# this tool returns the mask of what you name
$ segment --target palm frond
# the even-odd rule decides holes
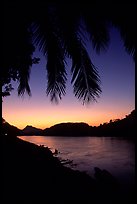
[[[18,87],[18,94],[19,96],[23,96],[26,91],[30,97],[31,96],[31,92],[29,84],[26,82],[21,83],[23,82],[21,82]]]
[[[135,29],[136,23],[136,8],[134,3],[126,3],[123,5],[124,4],[119,4],[119,6],[115,5],[114,3],[113,8],[111,11],[112,12],[108,14],[110,18],[110,20],[113,26],[117,28],[120,32],[121,36],[121,38],[123,41],[126,52],[132,56],[135,61],[135,49],[136,33]],[[121,12],[122,10],[122,14],[121,16]]]
[[[39,47],[39,48],[44,54],[46,56],[47,62],[46,69],[47,67],[47,73],[48,83],[46,92],[48,96],[49,95],[50,95],[51,101],[55,101],[56,102],[63,97],[61,96],[66,94],[65,93],[66,83],[67,77],[66,79],[65,62],[65,57],[63,44],[58,31],[58,24],[55,23],[56,21],[55,13],[52,13],[54,11],[55,12],[54,9],[52,10],[50,6],[49,10],[45,11],[45,20],[43,21],[38,22],[38,27],[35,23],[33,27],[34,37],[34,41]],[[50,12],[50,15],[47,14]]]
[[[30,87],[28,81],[29,83],[30,71],[30,67],[26,65],[23,66],[23,64],[21,68],[20,66],[19,73],[19,77],[18,75],[19,80],[18,93],[19,96],[23,96],[26,90],[26,92],[27,92],[29,96],[31,96],[31,92]]]
[[[36,48],[32,45],[31,38],[31,34],[27,28],[26,30],[26,23],[23,27],[23,23],[20,32],[22,32],[22,36],[21,34],[20,37],[21,35],[18,50],[17,58],[16,62],[16,66],[18,70],[18,80],[19,84],[18,89],[18,95],[22,96],[25,92],[25,91],[27,92],[29,96],[31,96],[31,92],[29,84],[30,72],[32,65],[32,64],[37,62],[36,60],[32,58],[32,55],[35,49]]]
[[[57,4],[54,2],[47,1],[40,4],[34,3],[33,6],[33,10],[30,3],[25,12],[25,4],[22,10],[18,3],[20,10],[16,9],[15,5],[11,7],[9,6],[8,10],[10,18],[6,21],[4,40],[5,45],[4,54],[5,54],[4,61],[4,67],[6,71],[3,75],[3,83],[10,83],[11,78],[19,81],[18,94],[23,95],[26,91],[31,94],[28,82],[29,81],[30,69],[33,63],[38,61],[32,59],[32,54],[34,50],[34,44],[39,47],[47,59],[47,66],[46,64],[47,71],[48,83],[46,93],[50,95],[51,99],[56,101],[61,98],[65,93],[66,83],[65,58],[68,57],[72,60],[72,82],[75,96],[79,99],[83,100],[83,103],[95,100],[101,92],[100,86],[100,82],[97,70],[93,64],[90,58],[82,40],[83,31],[88,32],[93,47],[98,53],[102,50],[106,49],[109,41],[108,23],[111,23],[118,28],[124,41],[124,45],[128,53],[135,57],[135,34],[134,5],[115,5],[113,10],[113,5],[109,4],[109,11],[107,5],[105,8],[93,3],[90,5],[83,2],[70,4],[69,2],[60,2]],[[33,42],[29,39],[31,34],[29,33],[32,29],[33,35]],[[81,25],[84,25],[84,30],[80,29]],[[10,70],[14,72],[13,76],[11,75]],[[30,23],[33,23],[31,27],[29,27]]]
[[[58,40],[53,36],[50,42],[52,43],[48,43],[47,60],[47,68],[48,78],[47,95],[49,95],[50,93],[51,101],[55,100],[57,102],[59,96],[59,99],[61,99],[63,94],[64,95],[65,95],[66,83],[67,77],[66,79],[65,63],[64,54],[61,52],[60,45],[56,40]]]
[[[96,51],[98,53],[100,53],[101,50],[106,50],[106,49],[108,46],[109,40],[108,23],[106,20],[104,13],[102,14],[103,11],[93,4],[90,8],[90,6],[85,4],[82,8],[82,16],[85,23],[87,32],[89,33],[90,37],[93,47]]]
[[[77,43],[80,51],[78,52],[77,50],[77,56],[75,55],[72,62],[72,82],[74,89],[74,93],[77,98],[81,100],[82,99],[83,101],[83,105],[84,103],[88,103],[91,101],[96,101],[96,97],[99,97],[100,92],[101,94],[101,89],[99,85],[100,82],[99,77],[99,76],[95,67],[92,63],[84,46],[82,45],[80,40],[78,40]]]
[[[135,62],[135,33],[133,30],[133,34],[131,37],[131,30],[130,32],[126,32],[125,29],[121,29],[121,32],[120,32],[124,42],[124,46],[127,52],[133,57],[133,58]]]
[[[18,90],[18,94],[19,96],[23,96],[26,91],[30,97],[31,96],[31,92],[30,87],[28,82],[29,82],[30,73],[30,69],[27,65],[26,67],[24,66],[21,68],[20,66],[19,77],[18,75],[19,81],[18,79],[19,83]]]
[[[80,21],[76,20],[78,19],[74,17],[73,16],[69,17],[63,13],[62,16],[64,17],[63,19],[60,15],[60,23],[62,30],[62,37],[64,41],[65,49],[65,50],[68,55],[72,60],[72,69],[71,67],[72,75],[72,79],[71,83],[73,84],[74,92],[75,95],[78,99],[83,100],[83,103],[87,103],[94,100],[94,102],[101,92],[101,90],[99,86],[99,81],[100,83],[99,77],[97,71],[95,67],[92,63],[87,51],[83,45],[84,43],[81,37]]]

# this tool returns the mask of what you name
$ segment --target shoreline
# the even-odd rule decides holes
[[[128,194],[126,198],[121,197],[117,191],[116,186],[111,183],[107,183],[107,179],[102,182],[100,179],[96,180],[92,178],[88,175],[86,173],[71,169],[62,165],[58,158],[53,156],[53,154],[48,147],[39,146],[35,144],[24,141],[20,139],[15,136],[3,136],[3,172],[4,176],[3,197],[7,200],[22,200],[22,197],[25,201],[30,200],[56,200],[57,202],[70,200],[72,201],[76,200],[89,201],[93,201],[93,200],[98,202],[103,199],[106,202],[112,202],[118,200],[125,201],[129,199],[131,203],[133,195]],[[116,194],[118,196],[113,196]]]

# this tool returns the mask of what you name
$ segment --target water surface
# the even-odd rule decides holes
[[[113,137],[64,137],[42,136],[21,136],[20,138],[27,141],[40,145],[48,146],[53,151],[57,148],[59,152],[58,157],[65,159],[73,160],[73,165],[71,165],[71,168],[80,170],[81,171],[86,171],[90,175],[94,177],[94,167],[99,167],[99,168],[108,170],[110,173],[120,180],[123,184],[128,185],[133,185],[134,181],[135,173],[135,147],[134,142],[126,139]]]

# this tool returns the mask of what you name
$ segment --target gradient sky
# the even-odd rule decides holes
[[[43,129],[51,126],[58,123],[65,122],[85,122],[92,126],[101,124],[99,123],[109,122],[110,119],[119,119],[123,118],[132,111],[135,107],[135,65],[132,57],[127,54],[124,49],[123,44],[121,40],[119,32],[113,28],[110,33],[110,42],[108,50],[98,55],[93,51],[91,45],[90,47],[88,43],[88,51],[93,63],[98,69],[101,81],[102,92],[100,96],[97,100],[97,102],[94,102],[88,105],[83,106],[81,101],[74,97],[72,87],[70,83],[70,78],[68,78],[66,94],[61,101],[57,104],[50,102],[50,97],[47,97],[45,92],[47,83],[45,67],[46,65],[46,61],[42,55],[37,51],[36,54],[38,54],[41,59],[40,63],[33,66],[31,70],[30,83],[32,95],[30,98],[26,93],[23,97],[18,97],[17,90],[17,83],[12,83],[15,90],[11,92],[11,96],[3,98],[2,109],[2,115],[5,120],[11,124],[16,126],[22,130],[26,125],[31,125]],[[69,71],[71,67],[68,61],[68,76],[70,75]]]

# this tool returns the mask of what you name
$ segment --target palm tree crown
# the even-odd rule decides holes
[[[33,6],[30,4],[25,5],[20,3],[12,4],[8,3],[5,7],[4,20],[4,39],[3,43],[4,57],[2,76],[2,85],[9,84],[11,79],[17,80],[19,81],[18,94],[23,95],[25,91],[30,95],[31,91],[28,83],[30,74],[30,70],[33,63],[38,63],[38,59],[33,59],[32,56],[36,46],[38,47],[40,51],[44,54],[47,60],[46,68],[47,70],[48,83],[47,88],[47,95],[50,95],[51,101],[61,99],[65,92],[67,76],[66,69],[66,58],[69,57],[72,61],[72,65],[71,70],[72,78],[71,82],[73,86],[74,93],[77,98],[83,100],[83,103],[95,100],[101,92],[99,75],[96,68],[91,60],[84,43],[84,34],[87,33],[90,37],[94,49],[99,53],[102,49],[106,49],[109,42],[109,34],[108,29],[111,24],[118,28],[124,41],[124,45],[129,54],[131,54],[134,59],[135,53],[135,33],[134,29],[135,23],[135,16],[134,5],[130,4],[125,4],[123,9],[120,5],[109,6],[110,8],[104,6],[103,9],[96,4],[72,3],[53,3],[46,1],[46,4],[43,1],[38,4],[34,2]],[[127,17],[127,11],[129,14]]]

